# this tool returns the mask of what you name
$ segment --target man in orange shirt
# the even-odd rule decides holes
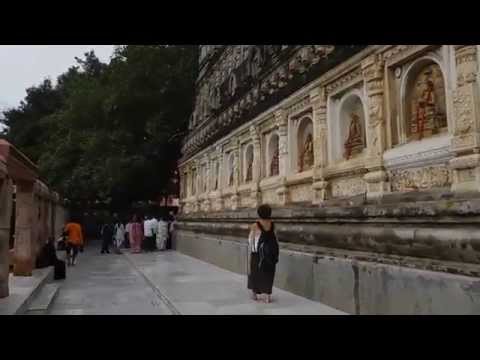
[[[79,249],[83,244],[84,238],[83,240],[83,235],[81,226],[78,222],[72,219],[66,225],[64,230],[66,235],[66,239],[67,263],[69,265],[75,265]]]

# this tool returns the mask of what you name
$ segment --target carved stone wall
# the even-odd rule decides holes
[[[299,202],[311,202],[312,200],[312,187],[310,183],[308,184],[293,185],[289,187],[289,192],[290,200],[292,203]]]
[[[349,178],[345,178],[335,179],[331,180],[332,194],[333,198],[342,197],[350,197],[366,193],[366,184],[362,177],[351,177]]]
[[[219,106],[210,106],[210,118],[204,118],[193,124],[184,148],[185,156],[181,162],[181,174],[187,174],[186,187],[190,192],[182,193],[186,213],[201,209],[205,212],[258,206],[261,201],[280,206],[306,202],[321,205],[330,200],[366,194],[366,201],[379,201],[389,194],[451,187],[451,192],[480,191],[480,127],[478,113],[478,54],[475,46],[427,45],[372,45],[339,55],[343,47],[314,46],[278,47],[232,46],[220,47],[204,60],[204,70],[198,80],[198,103],[204,103],[208,100]],[[215,191],[224,194],[221,199],[217,196],[200,206],[192,191],[199,195],[202,184],[211,184],[203,196]],[[297,81],[300,77],[306,80],[293,92],[288,92],[289,83]],[[409,136],[418,132],[416,126],[436,126],[434,131],[421,130],[422,136]],[[219,129],[219,137],[208,140],[212,129]],[[215,180],[215,158],[219,161],[219,180]],[[306,169],[299,170],[304,156],[307,160]],[[317,67],[328,59],[332,67]],[[251,112],[259,104],[264,104],[261,112]],[[204,108],[197,104],[196,113]],[[313,140],[313,155],[309,149]],[[301,125],[308,118],[308,125]],[[204,172],[202,164],[208,164]],[[210,91],[202,90],[206,85]]]
[[[448,188],[452,183],[452,172],[448,167],[444,166],[415,168],[392,170],[388,172],[392,188],[392,191],[404,192],[411,191],[428,190],[438,188]]]

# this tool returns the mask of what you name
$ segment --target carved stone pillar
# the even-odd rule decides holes
[[[12,199],[12,183],[6,173],[6,166],[0,161],[0,298],[8,297],[9,293],[9,246],[10,226]]]
[[[33,240],[33,229],[32,224],[35,219],[35,206],[33,189],[35,183],[26,181],[17,181],[16,202],[16,222],[15,237],[14,260],[14,276],[31,276],[35,264]]]
[[[362,69],[367,91],[368,101],[368,123],[366,124],[367,130],[367,155],[366,166],[368,173],[363,177],[367,185],[367,199],[376,199],[380,198],[386,193],[390,192],[390,186],[385,169],[383,165],[383,154],[386,142],[384,90],[384,63],[379,55],[373,55],[362,61]]]
[[[253,207],[258,207],[262,202],[262,196],[260,188],[261,172],[261,145],[260,136],[257,129],[253,125],[250,129],[250,133],[252,138],[253,144],[253,157],[252,176],[252,180],[251,198]]]
[[[286,182],[286,178],[288,171],[288,131],[287,116],[286,112],[282,109],[275,112],[275,121],[278,127],[279,141],[279,173],[280,177],[279,182],[280,182],[279,186],[276,191],[279,201],[280,205],[285,205],[289,202],[288,189]]]
[[[327,198],[327,190],[328,182],[325,181],[324,170],[327,165],[328,160],[328,155],[327,151],[328,145],[327,141],[328,141],[326,93],[324,88],[317,88],[310,93],[311,103],[313,107],[313,121],[314,143],[314,157],[313,180],[312,188],[313,192],[312,203],[318,205],[322,204]]]
[[[462,192],[480,192],[480,122],[478,69],[479,63],[477,45],[456,45],[455,50],[457,81],[457,87],[454,93],[454,134],[451,145],[452,152],[457,156],[450,161],[450,166],[453,171],[452,191],[459,193]]]

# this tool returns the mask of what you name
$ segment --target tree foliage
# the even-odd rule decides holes
[[[126,206],[133,202],[153,199],[166,189],[176,168],[181,136],[186,129],[186,123],[193,106],[194,86],[197,73],[197,46],[137,46],[129,45],[116,48],[109,64],[102,63],[93,52],[86,53],[83,58],[76,58],[77,65],[60,75],[54,87],[48,78],[41,84],[27,90],[27,95],[18,108],[5,111],[2,122],[8,127],[4,135],[39,165],[41,176],[52,186],[74,202],[110,202],[116,206]]]

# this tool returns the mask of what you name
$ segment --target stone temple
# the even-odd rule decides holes
[[[200,47],[200,69],[195,106],[179,167],[181,182],[181,212],[174,246],[177,250],[238,273],[246,273],[246,241],[249,227],[256,215],[255,207],[266,202],[273,207],[277,233],[282,248],[275,286],[354,314],[480,314],[480,156],[479,45],[378,45],[356,46],[316,45],[241,45],[229,46],[205,45]]]

